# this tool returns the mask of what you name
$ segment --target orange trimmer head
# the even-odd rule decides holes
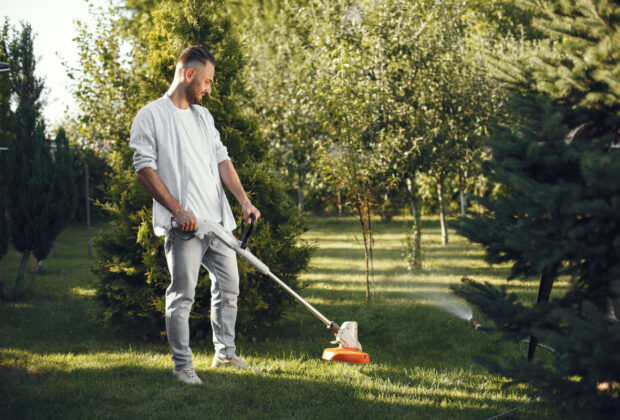
[[[326,348],[323,353],[322,358],[324,360],[341,362],[355,364],[370,364],[370,358],[368,354],[361,351],[357,351],[356,349],[347,347],[338,347],[336,348]]]

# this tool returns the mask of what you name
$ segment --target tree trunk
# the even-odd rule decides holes
[[[539,288],[537,299],[537,304],[548,302],[550,297],[551,292],[555,278],[557,275],[557,266],[548,269],[542,273]],[[538,339],[534,335],[530,335],[530,341],[528,351],[528,361],[532,361],[535,353],[536,348],[538,344]]]
[[[368,303],[370,297],[369,276],[369,256],[367,234],[367,229],[366,222],[364,217],[364,213],[363,204],[358,204],[357,209],[359,218],[361,225],[364,246],[365,268],[366,290],[366,294],[365,298]]]
[[[421,229],[421,218],[419,209],[418,200],[414,184],[411,178],[407,177],[406,180],[412,213],[414,220],[414,245],[413,254],[414,258],[413,265],[414,269],[421,269],[422,265]]]
[[[341,192],[342,191],[338,190],[337,197],[337,201],[338,217],[342,217],[342,205]]]
[[[29,258],[30,266],[30,270],[33,274],[34,273],[38,272],[40,265],[39,267],[39,262],[37,258],[31,253]]]
[[[415,196],[415,192],[413,182],[411,178],[407,176],[406,180],[407,190],[410,198],[410,202],[412,215],[415,220],[416,216],[417,210],[415,203],[414,205]]]
[[[442,239],[442,245],[447,245],[449,240],[446,222],[445,209],[444,197],[443,188],[444,190],[443,181],[443,175],[437,176],[437,190],[439,206],[440,214],[440,219]]]
[[[463,175],[459,173],[459,194],[460,198],[461,216],[462,217],[464,218],[466,216],[466,212],[467,202],[465,195],[465,179]]]
[[[298,215],[301,216],[303,212],[304,204],[304,185],[303,181],[302,176],[303,175],[299,174],[298,181]]]
[[[0,298],[4,301],[8,300],[8,296],[6,291],[6,287],[3,278],[1,271],[0,274]]]
[[[86,213],[87,235],[87,241],[88,257],[92,256],[91,235],[91,231],[90,208],[90,199],[89,176],[89,170],[87,157],[84,164],[85,166],[85,181]]]
[[[480,198],[484,198],[484,197],[486,193],[486,188],[483,184],[483,180],[482,176],[478,176],[478,194]],[[478,204],[479,214],[483,215],[485,210],[480,200]]]
[[[374,300],[375,294],[375,285],[374,262],[373,250],[374,246],[374,239],[372,230],[370,206],[368,194],[368,190],[365,190],[365,205],[366,209],[367,229],[369,240],[370,269],[371,276],[372,292],[372,296]]]
[[[14,301],[18,300],[21,296],[23,283],[24,272],[27,264],[29,255],[30,255],[30,251],[23,252],[22,258],[19,269],[18,274],[13,293],[13,299]]]

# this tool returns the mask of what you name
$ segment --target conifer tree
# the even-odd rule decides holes
[[[620,279],[620,140],[620,91],[617,76],[620,70],[620,33],[620,5],[616,2],[559,0],[554,2],[524,1],[520,5],[536,15],[535,29],[546,36],[540,41],[526,44],[527,53],[510,59],[502,75],[515,96],[512,102],[514,124],[497,128],[489,141],[494,156],[484,170],[491,180],[503,184],[504,192],[497,200],[484,202],[488,212],[483,216],[469,218],[460,228],[461,233],[486,247],[486,260],[492,263],[508,262],[512,264],[510,277],[535,278],[539,283],[538,304],[532,307],[518,302],[516,297],[492,286],[469,281],[455,288],[457,293],[476,305],[492,319],[505,338],[514,339],[532,335],[528,359],[532,360],[538,339],[552,345],[563,354],[551,367],[540,362],[514,361],[509,365],[487,362],[492,369],[532,385],[547,402],[555,404],[566,411],[597,417],[617,414],[620,409],[619,388],[611,386],[602,391],[596,384],[615,384],[620,378],[620,362],[618,358],[619,326],[605,324],[603,311],[613,283]],[[554,279],[563,273],[572,279],[569,292],[549,304]]]
[[[11,92],[11,77],[10,73],[2,73],[0,76],[0,147],[6,147],[9,145],[11,137],[11,129],[10,125],[12,120],[11,115],[12,114],[10,106]],[[0,30],[0,62],[9,63],[9,51],[8,51],[10,39],[10,26],[7,19]],[[0,153],[0,162],[5,162],[5,156]],[[0,170],[0,181],[2,176],[2,170]],[[3,169],[5,165],[0,165]]]
[[[9,50],[12,87],[17,103],[12,122],[13,139],[7,155],[6,178],[9,217],[11,221],[9,227],[14,247],[23,254],[13,294],[14,299],[21,296],[23,275],[27,259],[44,235],[45,216],[40,217],[49,200],[45,183],[51,179],[51,158],[45,137],[45,127],[42,118],[40,96],[43,89],[43,81],[34,76],[36,63],[33,53],[33,37],[31,27],[25,23],[20,34],[10,42]]]
[[[11,137],[11,128],[12,114],[10,106],[11,90],[11,86],[10,73],[4,73],[0,75],[0,146],[5,147],[9,145]],[[6,153],[0,152],[0,259],[6,254],[9,242],[9,235],[5,215],[5,207],[4,203],[5,187],[4,170],[6,167]],[[9,59],[8,53],[9,33],[10,26],[8,20],[5,20],[0,37],[0,62],[8,63]],[[7,299],[7,294],[1,271],[0,274],[0,299]]]
[[[10,50],[12,81],[12,89],[16,98],[17,106],[12,120],[13,138],[7,157],[6,180],[10,235],[15,248],[23,254],[13,294],[14,299],[21,298],[23,276],[27,259],[31,254],[39,260],[45,259],[51,250],[54,240],[71,216],[75,203],[75,188],[73,184],[72,165],[67,142],[62,136],[58,139],[56,161],[50,152],[51,142],[47,141],[41,110],[41,93],[43,89],[43,81],[34,75],[36,63],[33,53],[33,34],[30,25],[24,24],[18,37],[11,41]]]

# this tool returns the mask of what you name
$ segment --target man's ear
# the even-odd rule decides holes
[[[195,76],[195,69],[191,67],[189,67],[189,68],[185,70],[184,75],[185,83],[190,83],[193,79]]]

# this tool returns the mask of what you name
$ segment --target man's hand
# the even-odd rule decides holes
[[[242,204],[242,206],[243,220],[247,223],[251,223],[251,219],[250,215],[255,214],[257,220],[260,216],[260,211],[248,200]]]
[[[198,229],[197,220],[193,213],[184,209],[182,209],[175,214],[174,213],[174,218],[178,225],[180,230],[184,232],[194,232]]]

